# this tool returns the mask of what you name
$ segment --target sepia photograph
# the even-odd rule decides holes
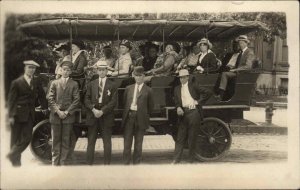
[[[1,189],[237,189],[252,188],[300,189],[299,143],[299,3],[295,1],[115,1],[1,1],[1,8],[1,127]]]

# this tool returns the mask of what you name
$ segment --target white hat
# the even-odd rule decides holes
[[[189,73],[187,69],[181,69],[179,72],[179,77],[188,76],[189,76]]]
[[[26,65],[32,65],[38,67],[40,67],[40,65],[34,61],[32,60],[27,60],[23,61],[23,64]]]
[[[202,44],[206,44],[210,50],[212,48],[212,44],[210,42],[207,38],[202,38],[197,44],[199,47],[201,43]]]
[[[100,60],[96,62],[95,67],[98,68],[108,68],[107,62],[103,60]]]
[[[241,35],[235,40],[240,41],[245,41],[246,43],[250,43],[250,41],[246,35]]]

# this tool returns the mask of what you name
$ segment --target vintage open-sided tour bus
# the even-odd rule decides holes
[[[102,41],[114,41],[122,39],[127,39],[133,41],[144,40],[160,42],[172,41],[181,42],[190,42],[199,40],[203,37],[207,37],[210,41],[214,42],[218,41],[231,40],[239,35],[244,34],[258,30],[267,29],[263,23],[256,21],[222,21],[200,20],[164,20],[156,19],[152,20],[108,19],[66,18],[52,18],[48,19],[42,19],[21,24],[19,28],[23,32],[29,36],[41,38],[48,40],[70,40],[75,39]],[[252,72],[238,74],[237,78],[232,81],[225,93],[228,98],[224,101],[218,101],[213,95],[204,107],[204,113],[205,117],[203,125],[199,126],[200,130],[197,141],[197,158],[202,161],[214,161],[222,158],[229,149],[232,142],[232,133],[230,125],[232,119],[243,119],[243,111],[249,110],[251,98],[254,91],[259,72],[255,70]],[[177,119],[174,105],[173,92],[175,85],[179,84],[179,79],[175,76],[153,77],[148,85],[152,87],[154,94],[155,109],[151,115],[150,122],[152,130],[147,133],[155,135],[169,134],[175,137],[177,130],[176,125]],[[33,133],[33,138],[31,142],[31,149],[33,154],[40,160],[46,162],[51,162],[51,130],[48,115],[43,115],[37,107],[37,118]],[[115,115],[115,126],[113,130],[113,135],[122,135],[122,130],[120,124],[122,116],[123,106],[123,101],[122,99],[124,90],[127,85],[134,83],[134,79],[130,77],[111,77],[118,86],[118,102],[114,111]],[[191,75],[191,80],[198,83],[202,86],[213,90],[218,78],[218,73],[198,73]],[[77,121],[74,127],[79,137],[87,137],[87,127],[85,119],[85,110],[82,106],[77,112]],[[40,73],[41,77],[47,77],[50,82],[52,74],[54,73]]]

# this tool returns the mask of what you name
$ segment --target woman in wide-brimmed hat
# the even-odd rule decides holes
[[[75,39],[75,40],[72,41],[72,61],[73,65],[71,77],[80,77],[84,75],[84,67],[87,66],[87,59],[84,52],[85,46],[83,41]]]
[[[201,53],[199,57],[197,65],[196,70],[202,72],[207,72],[216,71],[218,66],[217,67],[217,62],[216,55],[211,51],[212,45],[208,39],[204,38],[203,38],[196,44],[200,47]]]
[[[147,72],[149,74],[167,76],[171,74],[175,64],[178,60],[178,53],[179,53],[181,48],[179,44],[175,42],[168,42],[165,47],[165,53],[162,55],[163,56],[158,58],[154,66],[154,68]]]

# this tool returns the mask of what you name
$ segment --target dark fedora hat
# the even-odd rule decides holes
[[[122,45],[127,47],[127,49],[128,47],[130,51],[132,48],[130,41],[124,39],[124,41],[123,39],[120,43],[120,47]]]
[[[144,67],[140,66],[136,66],[135,68],[134,66],[134,70],[132,74],[135,76],[140,76],[144,74]]]
[[[82,50],[83,49],[85,49],[85,45],[83,41],[82,40],[78,40],[76,39],[72,41],[72,44],[76,45],[78,48]]]

